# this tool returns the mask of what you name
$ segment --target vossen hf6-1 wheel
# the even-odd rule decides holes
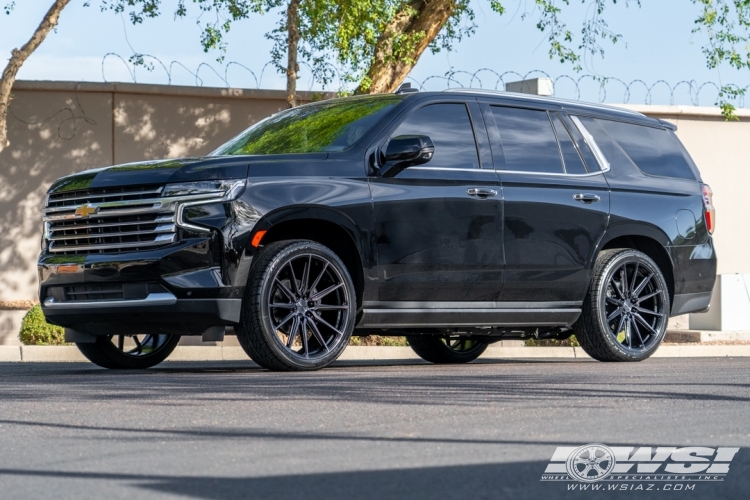
[[[315,370],[325,367],[337,359],[346,347],[353,331],[356,313],[356,298],[354,285],[346,267],[335,253],[321,244],[310,241],[284,241],[270,244],[260,253],[251,273],[244,302],[238,339],[243,348],[253,360],[263,367],[273,370]]]
[[[670,308],[670,300],[666,282],[661,271],[651,258],[641,252],[630,249],[612,249],[601,252],[596,261],[589,291],[584,301],[581,316],[574,326],[576,336],[585,352],[595,359],[602,361],[641,361],[651,356],[659,346],[666,332]]]

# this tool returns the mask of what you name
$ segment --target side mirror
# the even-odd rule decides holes
[[[434,144],[428,136],[418,135],[403,135],[391,139],[384,155],[381,151],[382,166],[379,171],[380,177],[392,177],[409,167],[426,163],[432,158],[434,151]]]

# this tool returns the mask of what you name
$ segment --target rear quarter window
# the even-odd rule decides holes
[[[639,169],[648,175],[696,180],[696,176],[684,155],[679,143],[667,130],[601,119],[595,119],[617,143]]]

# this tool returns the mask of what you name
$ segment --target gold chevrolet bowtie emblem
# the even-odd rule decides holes
[[[75,215],[79,216],[83,218],[89,217],[91,215],[98,213],[99,209],[100,208],[87,204],[79,207],[75,210]]]

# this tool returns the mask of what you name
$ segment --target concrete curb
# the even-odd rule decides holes
[[[745,342],[750,341],[750,331],[729,331],[725,332],[721,331],[680,330],[679,330],[667,331],[664,341],[676,343],[700,343],[720,341],[728,341],[732,342],[743,341]]]
[[[88,362],[74,346],[0,346],[0,362]],[[481,359],[590,359],[580,347],[494,347],[490,346]],[[750,345],[713,345],[711,346],[663,346],[654,354],[654,358],[731,357],[750,357]],[[240,346],[178,346],[167,361],[247,361],[250,360]],[[346,349],[339,360],[344,361],[413,360],[420,359],[409,347],[391,347],[351,346]]]

